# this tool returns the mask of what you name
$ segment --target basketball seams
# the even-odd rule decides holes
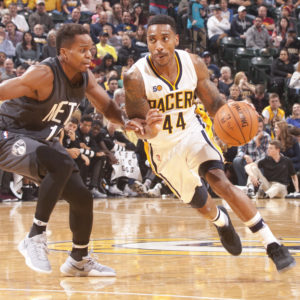
[[[229,111],[230,109],[231,114],[234,119],[236,124],[240,131],[241,135],[244,140],[244,144],[246,143],[246,139],[243,133],[242,129],[240,125],[240,122],[236,117],[233,110],[232,110],[230,105],[228,105]],[[240,140],[239,142],[241,142]]]

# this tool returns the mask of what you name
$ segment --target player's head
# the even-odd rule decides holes
[[[81,132],[84,134],[88,134],[91,130],[92,125],[93,121],[92,117],[89,115],[83,115],[80,121],[79,127]]]
[[[92,46],[92,41],[89,35],[87,30],[81,25],[77,24],[65,24],[57,31],[56,41],[57,53],[60,57],[62,62],[77,70],[82,72],[87,70],[90,64],[91,56],[90,50]]]
[[[75,132],[77,130],[79,122],[77,118],[73,117],[71,117],[69,121],[67,123],[64,128],[67,133],[69,133],[71,131]]]
[[[176,33],[176,25],[174,19],[168,16],[164,15],[156,15],[149,20],[148,24],[147,33],[147,37],[148,47],[151,54],[151,58],[155,64],[161,66],[165,66],[169,64],[170,60],[174,58],[174,52],[175,48],[179,43],[179,39]]]

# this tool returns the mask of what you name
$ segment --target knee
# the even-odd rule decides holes
[[[74,190],[73,197],[72,196],[69,200],[71,207],[73,206],[78,207],[82,210],[88,209],[86,210],[92,209],[93,205],[93,198],[91,192],[83,185],[79,187],[78,187]]]

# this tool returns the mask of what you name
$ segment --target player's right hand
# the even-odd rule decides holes
[[[157,109],[151,109],[147,112],[146,119],[146,124],[150,127],[155,127],[160,130],[162,128],[164,117],[162,113]]]

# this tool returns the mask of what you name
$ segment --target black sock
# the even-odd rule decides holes
[[[40,226],[34,223],[33,224],[29,233],[29,236],[28,237],[30,238],[37,235],[42,234],[45,230],[46,232],[46,226]]]
[[[70,255],[73,259],[77,261],[81,261],[83,257],[87,256],[88,254],[88,247],[82,248],[77,248],[73,247]]]

